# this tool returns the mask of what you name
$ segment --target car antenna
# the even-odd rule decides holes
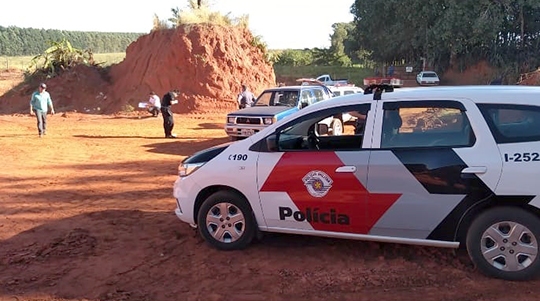
[[[381,100],[382,95],[383,91],[386,92],[393,92],[395,88],[391,85],[385,84],[371,84],[373,85],[369,85],[364,91],[364,94],[373,94],[373,100]]]

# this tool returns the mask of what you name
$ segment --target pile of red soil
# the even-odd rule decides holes
[[[266,88],[276,85],[275,75],[271,64],[265,60],[265,53],[253,43],[253,36],[247,28],[203,24],[181,27],[174,29],[154,31],[149,34],[142,36],[128,47],[125,60],[107,69],[98,67],[81,65],[66,71],[53,78],[46,80],[57,111],[65,110],[109,114],[127,110],[130,106],[136,109],[138,103],[147,100],[149,92],[154,91],[160,96],[173,89],[180,89],[178,105],[172,106],[175,113],[224,113],[237,108],[237,96],[240,91],[241,84],[246,84],[256,95]],[[22,83],[0,97],[0,113],[23,113],[28,111],[30,95],[39,85],[40,79],[34,79]]]
[[[525,85],[540,86],[540,68],[532,72],[522,74],[517,84],[520,85]]]
[[[488,84],[493,80],[500,77],[497,70],[491,66],[487,61],[481,61],[474,65],[464,70],[451,69],[447,71],[443,74],[441,78],[445,85],[484,85]]]

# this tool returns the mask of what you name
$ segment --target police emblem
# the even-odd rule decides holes
[[[315,170],[310,172],[304,176],[302,180],[308,191],[312,196],[317,198],[324,197],[328,192],[331,187],[333,180],[327,174],[322,171]]]

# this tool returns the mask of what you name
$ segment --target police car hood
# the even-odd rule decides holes
[[[230,116],[273,116],[285,111],[286,111],[292,108],[293,107],[283,106],[253,106],[255,107],[250,107],[232,112],[227,115]]]

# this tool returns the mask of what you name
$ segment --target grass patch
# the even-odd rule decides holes
[[[8,56],[0,56],[0,70],[15,69],[21,70],[25,70],[29,67],[34,56],[18,56],[14,57]],[[103,66],[109,66],[121,62],[125,57],[125,52],[120,53],[94,53],[93,55],[95,61]]]

